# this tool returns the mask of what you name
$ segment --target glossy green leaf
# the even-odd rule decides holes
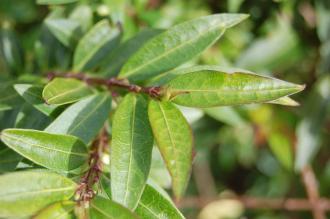
[[[176,77],[168,83],[167,92],[170,100],[177,104],[192,107],[209,107],[255,103],[268,102],[289,95],[299,92],[304,89],[305,86],[291,83],[270,77],[262,76],[246,72],[242,72],[228,73],[211,69],[213,70],[198,70]]]
[[[149,41],[134,55],[133,55],[123,67],[120,73],[120,77],[136,81],[141,81],[165,72],[189,60],[199,54],[211,45],[224,33],[226,29],[233,26],[247,18],[247,15],[243,14],[217,14],[213,15],[207,16],[188,21],[170,28]]]
[[[148,113],[150,122],[156,142],[165,161],[172,178],[173,191],[176,197],[180,197],[183,195],[189,179],[192,162],[192,158],[193,136],[189,125],[180,111],[170,102],[162,102],[151,100],[148,109]]]
[[[99,64],[102,59],[116,47],[119,43],[121,34],[118,28],[111,28],[109,22],[106,20],[102,20],[95,25],[79,42],[77,47],[75,51],[73,63],[74,71],[84,71],[92,68]]]
[[[71,201],[61,201],[63,202],[58,202],[47,207],[41,210],[37,215],[32,218],[34,219],[73,219],[75,218],[72,213],[73,213],[75,205],[75,202]]]
[[[77,1],[79,0],[37,0],[37,4],[48,4],[52,5],[52,4],[56,5],[59,4],[63,4],[72,3]]]
[[[77,43],[82,33],[81,34],[80,24],[74,20],[59,18],[56,19],[47,19],[46,18],[45,23],[47,27],[54,36],[64,45],[68,47],[73,48]]]
[[[79,138],[87,144],[92,141],[104,124],[109,115],[111,108],[111,96],[106,93],[101,93],[89,97],[78,102],[74,104],[69,107],[48,126],[45,131],[58,134],[66,134],[75,136]]]
[[[109,60],[105,60],[105,66],[104,75],[109,76],[114,76],[118,74],[121,68],[125,63],[141,46],[153,37],[161,33],[162,31],[163,30],[153,29],[147,29],[142,31],[135,36],[128,40],[122,44],[110,55]]]
[[[117,202],[130,209],[135,209],[141,196],[147,180],[150,168],[152,148],[153,144],[153,137],[148,119],[147,108],[147,101],[141,96],[133,94],[127,94],[119,105],[115,113],[113,120],[111,155],[111,185],[112,199]]]
[[[97,219],[137,219],[138,217],[133,213],[119,204],[110,200],[103,198],[98,196],[94,198],[90,204],[90,218]]]
[[[80,81],[76,79],[66,78],[55,78],[55,79],[48,83],[44,88],[42,95],[44,99],[48,104],[52,104],[61,105],[70,103],[75,102],[92,94],[93,94],[93,90],[84,82]]]
[[[15,170],[15,169],[17,165],[22,159],[22,157],[14,151],[4,145],[0,142],[0,173],[7,172]]]
[[[6,129],[1,132],[1,140],[9,147],[28,159],[42,166],[59,171],[69,171],[77,168],[87,161],[88,154],[86,145],[77,138],[73,136],[60,135],[56,134],[52,134],[45,132],[26,129]]]
[[[23,171],[5,174],[0,176],[0,216],[5,218],[9,217],[16,218],[32,215],[43,208],[52,203],[63,200],[67,200],[73,196],[75,190],[76,184],[69,179],[57,174],[39,170],[41,171]]]
[[[155,189],[149,185],[147,185],[144,191],[138,206],[136,210],[134,211],[138,214],[137,215],[144,219],[183,219],[184,217],[171,201],[170,201]]]
[[[52,114],[56,109],[57,107],[53,105],[47,105],[43,99],[42,96],[43,87],[41,86],[29,84],[15,84],[14,87],[17,92],[23,97],[23,99],[32,105],[41,112],[48,116]]]

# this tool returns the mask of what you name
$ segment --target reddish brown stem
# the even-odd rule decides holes
[[[111,90],[116,87],[124,89],[130,92],[139,93],[144,93],[150,96],[150,97],[160,99],[162,95],[161,88],[157,86],[147,87],[142,87],[138,85],[134,84],[130,84],[127,80],[115,78],[106,79],[102,78],[92,77],[86,75],[82,73],[57,73],[52,72],[48,73],[48,79],[51,80],[56,77],[72,78],[83,81],[90,85],[100,85],[105,86],[110,90]]]

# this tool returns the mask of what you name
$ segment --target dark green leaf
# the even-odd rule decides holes
[[[10,217],[17,218],[31,215],[35,213],[39,210],[54,202],[64,200],[71,198],[75,190],[76,184],[69,179],[55,173],[43,171],[22,171],[18,172],[5,174],[0,176],[0,217]]]
[[[53,5],[60,4],[65,4],[75,2],[79,0],[37,0],[37,4],[55,4]]]
[[[147,101],[141,96],[133,94],[127,94],[119,105],[114,115],[113,122],[111,153],[111,185],[112,199],[117,202],[130,209],[135,209],[141,196],[147,180],[150,168],[153,139],[147,113]]]
[[[0,142],[0,173],[7,172],[15,170],[15,169],[17,165],[22,159],[22,157],[18,154],[9,148],[4,145]]]
[[[0,94],[1,92],[0,101],[0,111],[8,110],[18,106],[22,104],[22,102],[24,102],[17,92],[14,90],[13,86],[9,83],[0,83]]]
[[[95,197],[90,204],[90,217],[94,219],[133,219],[138,218],[138,217],[134,215],[131,211],[125,208],[119,204],[107,199],[100,197]]]
[[[193,138],[191,130],[186,120],[180,111],[170,102],[163,102],[151,100],[148,109],[149,118],[155,139],[169,171],[171,175],[174,194],[179,198],[183,195],[189,179],[192,162],[192,156]]]
[[[71,201],[61,201],[63,202],[58,202],[47,207],[41,210],[37,215],[32,218],[34,219],[73,219],[75,218],[72,214],[74,210],[75,204],[75,202]]]
[[[158,35],[145,44],[135,55],[133,55],[123,67],[120,73],[120,77],[136,81],[141,81],[165,72],[189,60],[199,54],[211,45],[224,33],[226,29],[233,26],[247,18],[247,15],[243,14],[217,14],[199,18],[189,21],[183,23],[170,28],[166,31]]]
[[[170,201],[160,193],[154,188],[149,185],[147,185],[144,191],[138,206],[136,210],[137,215],[144,219],[183,219],[184,217],[171,201]]]
[[[120,40],[121,34],[118,28],[111,28],[109,22],[106,20],[102,20],[95,25],[79,42],[77,47],[75,51],[73,64],[74,70],[78,72],[88,70],[95,67],[96,65],[100,64],[100,60],[101,60],[113,50],[118,45]]]
[[[66,78],[55,78],[55,79],[48,83],[44,88],[42,95],[44,99],[48,104],[52,104],[61,105],[70,103],[75,102],[92,94],[93,94],[93,90],[84,82],[80,81],[76,79]]]
[[[45,131],[58,134],[67,134],[71,135],[76,136],[80,139],[87,144],[92,141],[104,124],[109,115],[111,108],[111,96],[105,93],[101,93],[89,97],[74,104],[69,107],[55,120],[45,129]]]
[[[47,168],[59,171],[67,171],[75,169],[82,165],[87,159],[88,154],[86,145],[74,136],[68,136],[64,135],[52,134],[45,132],[33,130],[25,129],[7,129],[1,132],[1,140],[9,147],[17,152],[23,156],[36,163]]]

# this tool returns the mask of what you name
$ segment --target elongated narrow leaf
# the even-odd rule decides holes
[[[52,134],[45,132],[26,129],[5,129],[1,134],[1,140],[9,147],[28,159],[42,166],[59,171],[67,171],[75,169],[82,165],[87,159],[88,154],[86,145],[77,138],[73,136],[60,135],[56,134]]]
[[[101,197],[97,197],[93,199],[93,200],[90,204],[90,217],[94,219],[137,219],[138,217],[133,213],[119,204],[107,199]]]
[[[138,206],[136,210],[137,215],[144,219],[183,219],[184,217],[180,212],[174,205],[174,204],[165,197],[154,188],[149,185],[147,185],[144,191]]]
[[[138,81],[147,79],[151,77],[167,71],[189,60],[200,53],[215,42],[225,31],[226,29],[235,25],[248,17],[244,14],[216,14],[195,19],[175,26],[155,37],[145,44],[135,55],[130,58],[121,71],[120,77]]]
[[[80,26],[80,25],[77,21],[68,19],[56,18],[58,19],[47,19],[46,18],[45,23],[47,27],[50,31],[61,43],[67,47],[69,47],[73,48],[77,43],[82,33]]]
[[[140,48],[149,40],[153,37],[161,33],[162,31],[163,30],[153,29],[147,29],[142,31],[135,36],[121,44],[110,56],[108,59],[105,59],[104,74],[104,75],[109,76],[113,76],[117,75],[122,67],[129,58]]]
[[[119,44],[120,38],[120,32],[118,28],[111,28],[109,22],[106,20],[102,20],[93,27],[79,42],[77,47],[75,51],[73,64],[75,71],[82,71],[90,69],[94,67],[101,62],[99,61],[109,53]]]
[[[182,196],[185,190],[189,178],[192,161],[192,155],[193,139],[191,130],[187,122],[182,114],[172,103],[168,102],[152,101],[149,104],[148,110],[149,118],[155,139],[169,171],[171,175],[174,194],[178,197]]]
[[[150,168],[153,139],[148,117],[146,100],[141,96],[132,94],[128,94],[119,105],[115,113],[113,120],[113,135],[111,149],[111,185],[112,199],[130,209],[135,209],[141,196],[147,180]]]
[[[71,201],[61,201],[63,202],[58,202],[54,204],[52,204],[39,212],[38,213],[37,215],[32,218],[35,219],[74,219],[73,213],[75,205],[75,202]]]
[[[79,138],[87,144],[95,137],[104,124],[110,112],[111,108],[111,96],[105,93],[101,93],[89,97],[78,102],[74,104],[69,107],[48,126],[45,131],[58,134],[67,134],[75,136]]]
[[[269,77],[243,72],[228,73],[211,69],[213,70],[203,70],[191,72],[177,77],[169,82],[167,90],[170,100],[180,105],[192,107],[206,107],[223,106],[243,104],[267,102],[278,99],[282,97],[296,93],[304,89],[304,86],[291,83]]]
[[[42,97],[42,95],[43,87],[41,86],[29,84],[17,84],[15,85],[14,86],[15,90],[22,96],[24,100],[31,104],[37,109],[43,113],[48,116],[52,114],[56,109],[57,107],[53,105],[46,105]]]
[[[87,84],[83,82],[76,79],[60,78],[56,78],[46,85],[44,89],[42,94],[44,99],[48,104],[52,104],[61,105],[70,103],[75,102],[83,98],[92,94],[93,94],[93,92],[91,88],[89,88]]]
[[[281,105],[288,106],[299,106],[299,103],[289,97],[285,96],[286,97],[282,97],[278,99],[267,102],[268,103]]]
[[[51,172],[41,171],[22,171],[20,172],[10,173],[0,176],[0,216],[5,218],[10,217],[15,218],[27,216],[34,214],[51,203],[71,198],[74,192],[76,185],[73,181],[60,175]]]
[[[75,2],[79,0],[37,0],[37,4],[51,4],[49,5],[55,4],[53,5],[60,4],[65,4]]]
[[[0,173],[7,172],[15,170],[15,169],[17,165],[22,159],[22,157],[18,154],[9,148],[4,145],[0,142]]]

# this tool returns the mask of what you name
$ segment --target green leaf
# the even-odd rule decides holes
[[[127,94],[119,105],[115,113],[113,120],[111,155],[111,187],[112,199],[117,202],[130,209],[135,209],[141,196],[147,180],[150,168],[152,148],[153,144],[153,138],[147,114],[147,101],[141,96],[133,94]]]
[[[79,0],[37,0],[37,4],[55,4],[53,5],[60,4],[65,4],[72,3],[77,1]]]
[[[45,23],[47,27],[50,31],[61,43],[67,47],[73,48],[77,43],[82,33],[80,26],[80,24],[76,21],[68,19],[58,18],[56,19],[47,19],[46,18]]]
[[[135,215],[129,210],[117,203],[112,201],[98,196],[94,198],[90,204],[90,217],[94,219],[136,219],[139,218]]]
[[[61,105],[70,103],[75,102],[92,94],[93,94],[93,90],[90,88],[88,86],[85,82],[80,81],[76,79],[66,78],[56,78],[53,80],[45,86],[42,95],[44,99],[48,104],[52,104]]]
[[[45,132],[26,129],[4,129],[1,134],[1,140],[9,147],[18,153],[39,165],[46,167],[53,170],[62,171],[67,171],[75,169],[82,165],[87,160],[88,154],[86,145],[77,138],[73,136],[53,134]]]
[[[79,23],[81,28],[83,32],[85,32],[92,26],[93,22],[93,12],[90,6],[86,5],[78,5],[78,6],[74,8],[69,17],[70,20],[73,20]]]
[[[268,140],[270,148],[280,163],[288,170],[292,170],[293,164],[293,147],[289,139],[285,135],[281,133],[275,132],[276,133],[271,133],[271,134]]]
[[[180,111],[170,102],[162,102],[151,100],[149,103],[148,111],[150,123],[158,146],[167,166],[172,178],[173,191],[176,197],[180,197],[183,195],[189,179],[192,162],[192,158],[193,136],[189,125]]]
[[[118,28],[111,28],[109,22],[106,20],[102,20],[95,25],[79,42],[74,54],[74,59],[73,63],[74,71],[85,71],[89,69],[93,68],[107,55],[118,45],[120,40],[121,34]]]
[[[43,87],[41,86],[29,84],[15,84],[14,87],[18,94],[22,96],[24,100],[32,105],[41,112],[48,116],[49,116],[55,111],[57,107],[53,105],[49,105],[45,104],[43,99],[42,96]]]
[[[23,102],[21,97],[19,95],[13,88],[13,86],[9,83],[1,83],[0,86],[0,94],[1,92],[0,101],[0,111],[8,110],[14,108],[18,106]]]
[[[135,36],[128,40],[122,44],[110,55],[109,60],[105,60],[105,66],[104,75],[109,76],[116,76],[122,67],[133,54],[145,43],[153,37],[157,35],[162,32],[162,30],[154,29],[147,29],[142,31]]]
[[[281,105],[288,106],[299,106],[299,103],[289,97],[285,96],[275,100],[267,102],[268,103]]]
[[[57,174],[39,170],[41,171],[23,171],[5,174],[0,176],[0,217],[5,217],[3,218],[12,217],[17,218],[31,215],[50,204],[58,201],[70,199],[74,193],[76,185],[74,182],[69,179]]]
[[[22,159],[22,157],[18,154],[9,148],[4,145],[0,142],[0,173],[7,172],[15,170],[15,169],[17,165]]]
[[[128,78],[134,81],[141,81],[165,72],[189,60],[199,54],[214,43],[224,33],[226,29],[233,26],[247,18],[247,15],[243,14],[217,14],[213,15],[207,16],[188,21],[170,28],[166,31],[158,35],[146,43],[136,54],[131,57],[121,70],[120,75],[121,78]]]
[[[184,217],[171,201],[170,201],[155,189],[149,185],[147,185],[144,191],[138,206],[136,210],[134,211],[138,214],[137,215],[144,219],[183,219]]]
[[[71,201],[61,201],[63,202],[58,202],[47,207],[41,210],[37,215],[32,218],[34,219],[73,219],[75,218],[72,214],[74,210],[75,204],[75,202]]]
[[[51,133],[72,135],[77,137],[87,144],[95,137],[104,124],[108,117],[111,110],[111,96],[106,93],[101,93],[89,97],[78,102],[74,104],[69,107],[44,130]]]
[[[204,69],[206,70],[198,70],[176,77],[167,84],[167,94],[170,100],[177,104],[192,107],[209,107],[235,105],[244,104],[268,102],[289,95],[299,92],[304,89],[305,85],[299,85],[287,82],[274,78],[258,75],[243,71],[241,72],[228,73],[223,71],[218,71],[214,69],[210,70]]]

